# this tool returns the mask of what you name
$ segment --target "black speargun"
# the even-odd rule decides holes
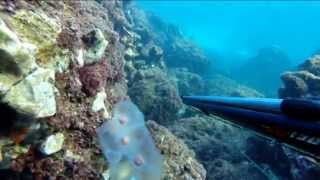
[[[319,161],[320,159],[320,100],[316,99],[297,99],[293,98],[283,99],[259,98],[226,97],[209,96],[182,96],[182,100],[186,104],[194,107],[208,115],[213,115],[222,117],[225,121],[234,125],[252,130],[258,134],[276,141],[305,154]]]

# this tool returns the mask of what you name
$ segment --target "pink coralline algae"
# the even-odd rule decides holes
[[[108,76],[108,66],[110,66],[107,60],[104,59],[97,63],[90,65],[85,66],[79,69],[79,74],[80,80],[82,84],[82,90],[89,96],[93,96],[97,94],[103,87],[105,87]]]

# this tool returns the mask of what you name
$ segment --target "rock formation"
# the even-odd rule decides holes
[[[141,109],[145,114],[148,119],[156,121],[161,124],[169,124],[178,118],[178,111],[183,107],[177,88],[174,83],[166,73],[159,68],[156,67],[143,70],[144,69],[139,69],[134,76],[132,81],[128,83],[129,87],[128,94],[132,99]]]
[[[159,149],[161,150],[165,157],[164,167],[165,173],[164,179],[206,179],[206,171],[202,165],[195,159],[195,155],[193,151],[188,148],[188,146],[175,136],[167,129],[159,125],[153,121],[147,121],[147,125]]]
[[[165,63],[168,67],[183,67],[187,68],[192,72],[200,73],[204,73],[208,68],[209,63],[210,63],[202,51],[191,41],[182,36],[182,35],[178,28],[175,26],[162,21],[159,17],[151,13],[147,13],[139,9],[134,6],[128,10],[130,13],[131,21],[133,25],[133,31],[137,34],[136,38],[138,41],[136,42],[137,48],[133,49],[133,52],[138,51],[141,49],[147,50],[149,46],[157,47],[161,47],[162,51],[154,49],[155,53],[159,53],[163,54],[163,58]],[[147,49],[145,49],[145,45],[147,45]],[[154,58],[149,58],[150,60]]]
[[[248,131],[236,129],[226,124],[223,124],[219,118],[212,118],[197,116],[199,117],[194,117],[181,119],[169,128],[177,136],[185,141],[188,146],[192,148],[196,152],[196,156],[204,165],[207,171],[207,178],[210,179],[249,179],[248,174],[250,174],[250,179],[265,179],[265,175],[258,170],[248,162],[248,160],[242,151],[245,149],[246,144],[245,140],[249,135]]]
[[[279,89],[279,95],[281,98],[292,97],[315,97],[320,95],[320,57],[319,55],[315,55],[315,56],[309,59],[298,67],[298,71],[290,72],[286,72],[281,75],[281,78],[283,83],[283,87]]]

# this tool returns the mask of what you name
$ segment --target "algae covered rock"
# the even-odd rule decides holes
[[[156,65],[161,65],[161,64],[163,61],[163,52],[162,48],[161,48],[153,43],[154,42],[150,42],[138,49],[142,49],[140,51],[140,56],[136,58],[143,59],[145,59],[147,64]]]
[[[104,53],[105,50],[108,44],[108,42],[105,38],[101,30],[99,29],[95,29],[93,30],[84,36],[82,38],[86,46],[86,49],[84,55],[85,60],[85,64],[91,64],[98,61],[103,57]]]
[[[180,68],[181,69],[178,68],[174,70],[173,69],[172,73],[175,78],[177,82],[179,93],[184,96],[189,95],[196,95],[203,94],[206,89],[205,88],[206,83],[205,82],[201,76],[195,73],[190,72],[186,69]]]
[[[282,97],[301,97],[307,94],[308,92],[308,86],[304,80],[300,77],[303,73],[305,77],[306,76],[311,76],[315,77],[312,74],[306,71],[302,71],[304,72],[287,72],[282,74],[281,77],[284,87],[280,89],[279,90],[279,96]]]
[[[37,68],[34,57],[33,58],[34,51],[34,47],[30,44],[22,43],[14,32],[10,30],[4,22],[0,18],[0,55],[1,59],[0,76],[0,94],[1,94],[9,90],[11,86],[20,80],[34,69]]]
[[[320,76],[320,55],[316,55],[312,57],[307,60],[299,66],[300,69],[308,71],[313,74],[317,76]]]
[[[146,12],[134,6],[130,6],[130,16],[132,21],[133,27],[133,31],[140,36],[139,43],[142,43],[141,50],[141,54],[145,55],[149,53],[150,47],[151,49],[153,45],[157,45],[153,49],[150,54],[154,53],[153,57],[159,57],[162,53],[163,60],[168,67],[172,68],[181,67],[188,68],[192,72],[200,73],[204,73],[208,70],[210,63],[203,51],[199,48],[190,40],[184,37],[178,28],[174,25],[165,22],[157,16],[151,13]]]
[[[6,94],[3,99],[3,101],[8,102],[12,106],[18,109],[24,110],[33,114],[38,118],[51,116],[55,114],[56,112],[55,90],[52,82],[54,82],[54,72],[51,70],[39,68],[33,72],[20,82],[11,88]]]
[[[124,73],[122,69],[123,58],[123,50],[119,40],[118,33],[113,29],[117,26],[121,26],[120,21],[123,11],[121,1],[106,1],[100,3],[96,1],[20,1],[0,2],[1,17],[3,20],[0,24],[0,54],[1,58],[0,77],[0,89],[1,103],[7,103],[16,110],[30,113],[36,116],[33,122],[41,124],[40,129],[46,131],[34,132],[36,137],[23,137],[31,128],[26,125],[20,131],[15,129],[6,134],[10,141],[1,143],[0,164],[1,168],[0,179],[101,179],[100,173],[107,168],[105,162],[101,163],[103,158],[97,146],[95,130],[101,123],[102,119],[99,112],[106,109],[104,102],[110,108],[117,100],[126,96],[126,85],[124,79]],[[86,69],[81,72],[87,75],[100,68],[101,72],[91,78],[83,77],[81,82],[79,72],[83,65],[89,66],[99,64],[94,68]],[[91,82],[95,93],[90,97],[81,91],[84,84],[89,88]],[[2,137],[4,127],[7,127],[5,120],[1,125],[1,140],[6,140]],[[6,4],[13,5],[10,12],[4,11]],[[27,119],[18,119],[24,123],[30,125]],[[106,57],[108,61],[108,67],[104,63]],[[11,121],[17,121],[16,117]]]
[[[27,43],[22,43],[19,39],[17,35],[11,30],[8,27],[4,22],[5,21],[0,20],[0,47],[2,52],[0,53],[4,56],[0,59],[3,61],[3,64],[10,63],[9,61],[11,61],[17,65],[22,74],[26,74],[36,67],[34,60],[35,60],[33,56],[31,55],[34,55],[35,46],[31,44]],[[2,68],[5,68],[9,66],[7,66],[2,66]]]
[[[12,23],[13,27],[20,37],[28,41],[41,47],[41,46],[45,46],[47,44],[51,44],[55,42],[58,35],[61,30],[60,26],[61,26],[58,19],[50,17],[47,16],[47,14],[39,9],[35,11],[28,10],[22,9],[24,10],[17,11],[15,15],[13,16]]]
[[[189,117],[177,120],[174,124],[169,127],[172,133],[185,142],[195,153],[197,158],[204,166],[207,171],[207,179],[236,179],[244,177],[248,174],[254,179],[264,179],[264,175],[259,172],[252,166],[248,164],[247,160],[240,151],[241,150],[245,149],[246,143],[245,139],[247,138],[248,134],[247,132],[235,128],[229,125],[222,123],[220,118],[216,117],[196,116],[192,117]]]
[[[202,165],[195,159],[195,155],[193,151],[188,148],[186,144],[185,144],[171,133],[168,129],[160,125],[153,121],[148,121],[147,126],[152,135],[152,136],[155,141],[157,148],[160,149],[162,155],[164,156],[163,175],[162,179],[167,180],[183,179],[194,180],[204,180],[206,177],[206,171]]]
[[[60,48],[57,41],[58,36],[61,31],[61,23],[58,17],[49,17],[46,13],[39,9],[34,11],[28,10],[23,9],[16,12],[16,14],[12,17],[11,21],[11,25],[21,39],[26,42],[31,43],[36,47],[35,52],[35,57],[38,64],[45,68],[57,69],[55,70],[59,72],[65,71],[68,67],[71,59],[71,54],[68,49]]]
[[[64,142],[64,135],[61,133],[56,133],[58,134],[54,134],[46,138],[46,139],[41,145],[40,150],[43,154],[48,155],[50,155],[57,152],[61,150]]]
[[[320,94],[320,84],[319,86],[320,80],[320,64],[320,59],[319,55],[316,55],[300,65],[298,71],[290,72],[286,72],[281,75],[281,79],[283,83],[283,87],[280,88],[278,92],[279,92],[279,96],[282,98],[291,97],[298,97],[319,96]]]
[[[105,102],[107,98],[107,96],[104,90],[98,93],[97,94],[92,104],[91,110],[94,112],[97,112],[102,111],[103,115],[103,118],[110,118],[110,115],[105,105]]]
[[[34,46],[30,44],[20,42],[16,34],[9,29],[7,27],[1,19],[0,24],[0,32],[1,40],[0,44],[1,48],[0,55],[2,56],[1,60],[3,64],[0,69],[0,85],[3,95],[4,93],[3,101],[18,109],[25,111],[30,112],[38,117],[43,117],[52,116],[56,111],[54,88],[54,72],[48,69],[39,68],[35,61]]]
[[[134,74],[133,80],[129,82],[129,95],[132,99],[144,113],[147,119],[151,119],[156,121],[160,124],[169,124],[171,120],[177,119],[179,110],[181,109],[183,105],[181,100],[177,89],[173,81],[171,81],[169,76],[159,68],[155,67],[156,68],[152,68],[144,70],[140,70]]]
[[[125,54],[128,59],[138,57],[139,55],[139,54],[135,49],[131,48],[127,48],[125,52]]]

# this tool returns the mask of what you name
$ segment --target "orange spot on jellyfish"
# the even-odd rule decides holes
[[[129,138],[130,137],[126,136],[122,138],[121,141],[123,145],[127,145],[129,142]]]

